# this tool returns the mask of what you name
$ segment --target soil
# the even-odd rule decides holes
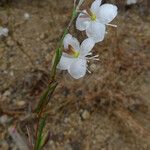
[[[120,3],[116,0],[114,3],[118,5],[119,9],[119,14],[113,23],[117,24],[118,28],[107,27],[108,33],[104,41],[100,43],[95,47],[94,54],[99,54],[100,61],[91,61],[89,67],[91,74],[87,73],[85,77],[79,80],[75,80],[70,77],[67,72],[58,70],[57,77],[59,84],[46,110],[48,114],[48,120],[46,126],[45,133],[49,132],[50,139],[44,150],[150,150],[150,79],[149,81],[150,55],[150,19],[148,7],[146,1],[140,1],[137,5],[127,6],[123,3]],[[46,0],[42,1],[38,0],[15,0],[9,1],[5,0],[0,2],[0,25],[9,29],[9,36],[0,38],[0,150],[18,150],[17,145],[8,131],[9,126],[16,126],[19,134],[27,137],[27,130],[33,134],[30,122],[22,121],[31,111],[35,106],[44,90],[48,84],[52,58],[59,39],[70,18],[73,2],[69,0]],[[70,32],[81,40],[85,37],[84,33],[79,32],[72,26]],[[84,9],[91,4],[91,0],[87,0],[83,7]],[[24,17],[25,12],[29,14],[29,18]]]

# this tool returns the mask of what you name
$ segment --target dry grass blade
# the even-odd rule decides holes
[[[148,139],[146,140],[150,141],[150,135],[148,131],[147,133],[147,130],[142,127],[138,122],[138,121],[133,118],[128,111],[122,108],[116,108],[118,109],[114,110],[114,112],[113,112],[116,117],[123,123],[125,127],[131,131],[136,137]]]

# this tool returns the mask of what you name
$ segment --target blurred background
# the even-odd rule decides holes
[[[107,34],[104,41],[97,44],[94,50],[94,54],[99,54],[100,61],[94,61],[89,63],[89,68],[91,74],[87,73],[85,77],[79,80],[72,79],[66,71],[58,71],[57,77],[59,84],[49,105],[46,111],[49,115],[46,128],[45,133],[50,132],[50,139],[44,150],[150,150],[150,71],[150,17],[149,12],[150,4],[150,0],[103,0],[103,3],[109,2],[118,6],[118,16],[114,19],[113,24],[117,24],[118,28],[107,27]],[[19,148],[8,131],[9,126],[16,126],[19,135],[28,138],[28,133],[32,133],[33,120],[27,122],[23,120],[31,111],[35,106],[38,101],[41,94],[48,84],[52,58],[59,39],[70,18],[73,5],[73,0],[13,0],[0,0],[0,26],[9,30],[8,35],[3,36],[0,30],[0,150],[18,150]],[[73,24],[69,32],[75,35],[81,42],[86,35],[76,30]],[[81,9],[85,9],[91,6],[93,0],[86,0]]]

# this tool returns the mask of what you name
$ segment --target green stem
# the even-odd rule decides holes
[[[76,17],[77,16],[77,12],[75,8],[75,5],[72,12],[72,14],[71,19],[67,27],[64,31],[62,37],[59,42],[58,47],[55,52],[54,60],[52,66],[52,68],[50,76],[50,81],[51,81],[48,87],[41,97],[41,98],[36,109],[35,110],[36,113],[38,113],[38,123],[36,133],[37,133],[35,141],[35,145],[34,150],[40,150],[41,148],[41,144],[43,136],[42,133],[43,135],[43,129],[44,129],[47,116],[46,114],[42,120],[41,118],[44,107],[46,107],[46,106],[48,103],[51,96],[55,90],[57,86],[58,83],[55,80],[56,73],[57,67],[58,64],[62,55],[63,43],[63,41],[65,37],[69,30],[72,23]]]
[[[39,126],[38,128],[37,139],[36,141],[34,150],[41,150],[43,139],[43,131],[46,124],[47,115],[46,115],[42,118],[40,118],[39,123],[38,127]]]
[[[48,86],[47,88],[42,95],[39,102],[38,103],[38,104],[35,110],[36,113],[40,113],[41,111],[42,109],[43,111],[44,106],[47,105],[50,99],[58,84],[57,82],[51,82]]]
[[[59,62],[62,55],[63,41],[65,37],[69,30],[72,23],[76,17],[77,15],[76,9],[74,7],[73,9],[71,19],[66,29],[65,29],[61,39],[60,40],[58,48],[56,50],[53,63],[51,73],[51,79],[54,80],[56,73],[57,66]]]

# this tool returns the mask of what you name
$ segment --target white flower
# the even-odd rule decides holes
[[[64,39],[64,47],[65,51],[63,53],[59,63],[57,67],[59,69],[64,70],[68,70],[69,73],[73,78],[78,79],[82,77],[86,74],[87,66],[87,60],[91,58],[97,60],[95,56],[90,58],[86,57],[91,54],[90,52],[94,46],[95,44],[94,40],[92,38],[88,38],[83,41],[80,45],[77,39],[73,37],[69,34],[67,34]]]
[[[92,38],[96,41],[94,42],[99,42],[103,40],[105,35],[106,25],[110,25],[109,23],[116,17],[117,13],[117,7],[115,5],[109,4],[105,4],[101,5],[101,1],[103,0],[95,0],[92,4],[90,10],[83,10],[79,15],[76,22],[76,28],[81,31],[82,31],[86,30],[86,33],[88,37],[94,37]]]
[[[0,27],[0,37],[5,36],[5,37],[9,35],[8,34],[9,30],[6,28]]]

